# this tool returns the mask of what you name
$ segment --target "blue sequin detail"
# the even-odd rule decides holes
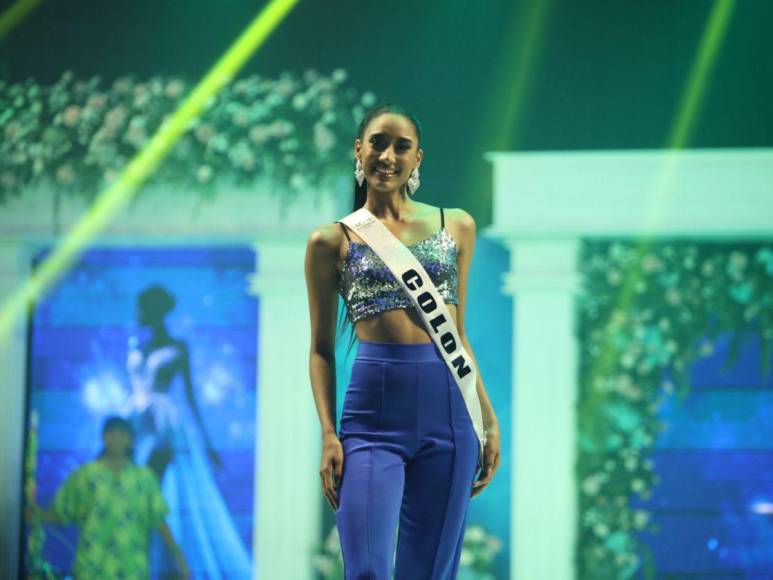
[[[347,316],[352,323],[388,310],[403,308],[413,308],[412,301],[399,285],[394,276],[381,259],[367,244],[350,241],[347,254],[338,264],[338,288],[347,307]],[[431,236],[407,246],[422,265],[432,280],[446,304],[458,304],[457,248],[453,237],[443,228]]]

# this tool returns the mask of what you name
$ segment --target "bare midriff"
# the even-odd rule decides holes
[[[413,307],[409,309],[395,309],[382,312],[374,316],[360,320],[355,323],[355,333],[360,341],[366,341],[389,342],[405,344],[428,343],[433,341],[428,332],[420,315]],[[457,312],[457,304],[446,304],[456,326]]]

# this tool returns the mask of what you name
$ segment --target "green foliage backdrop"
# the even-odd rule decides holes
[[[771,346],[773,342],[773,246],[765,244],[662,242],[641,251],[635,242],[585,242],[582,260],[583,291],[578,300],[581,353],[580,358],[579,443],[577,467],[579,522],[576,562],[580,579],[631,578],[642,566],[648,577],[655,572],[650,554],[637,535],[644,529],[655,531],[650,512],[630,507],[632,497],[649,498],[658,481],[651,458],[658,434],[665,428],[657,416],[659,406],[666,396],[688,394],[691,367],[696,358],[712,354],[718,336],[729,333],[733,337],[726,365],[733,363],[744,340],[753,335],[761,340],[760,364],[765,373],[770,372]],[[620,290],[627,272],[636,272],[633,289],[635,297],[627,309],[619,305]]]

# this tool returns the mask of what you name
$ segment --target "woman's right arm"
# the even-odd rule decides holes
[[[310,357],[310,376],[313,393],[321,425],[323,435],[335,432],[335,325],[337,301],[335,262],[337,254],[337,248],[329,230],[323,226],[313,231],[308,240],[305,261],[305,273],[307,285],[311,324]]]
[[[320,472],[323,493],[333,509],[337,509],[337,486],[336,477],[341,480],[343,464],[343,450],[336,432],[336,402],[335,327],[337,308],[336,266],[340,236],[335,230],[335,226],[322,226],[311,233],[308,239],[304,267],[307,286],[311,324],[310,359],[309,365],[311,386],[320,422],[323,440]]]

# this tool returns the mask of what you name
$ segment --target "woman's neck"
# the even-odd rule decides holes
[[[165,342],[169,340],[170,336],[168,330],[163,322],[159,324],[152,327],[152,335],[151,340],[155,342]]]
[[[375,194],[368,192],[366,201],[363,206],[367,209],[375,216],[389,222],[403,222],[414,212],[415,204],[405,195],[398,190],[381,194]]]

